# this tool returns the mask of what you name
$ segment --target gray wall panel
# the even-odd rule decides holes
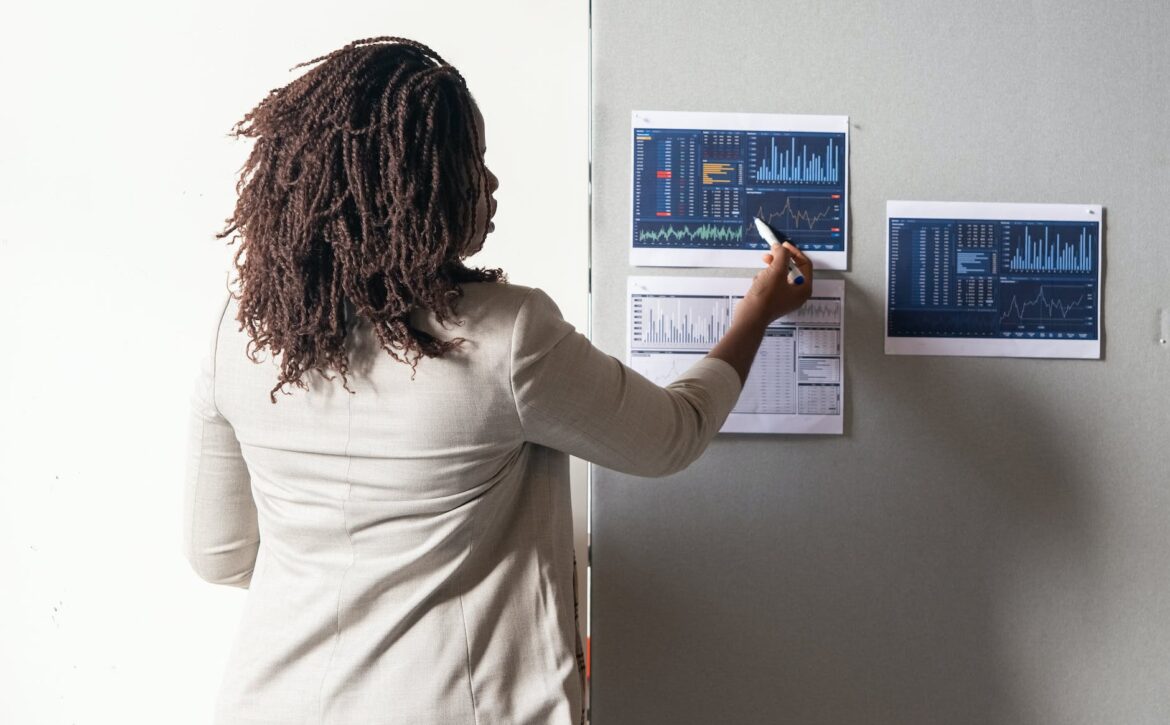
[[[624,356],[626,276],[632,273],[743,275],[744,271],[636,270],[628,266],[630,111],[636,109],[848,114],[851,119],[851,264],[847,282],[846,434],[841,437],[719,436],[701,460],[681,474],[657,481],[592,470],[592,650],[594,723],[1170,723],[1170,349],[1159,341],[1161,309],[1170,307],[1170,253],[1162,218],[1170,174],[1166,116],[1170,108],[1170,6],[1164,3],[1018,2],[729,2],[593,0],[593,334],[600,347]],[[887,199],[1102,203],[1106,208],[1103,361],[887,357],[883,354],[884,204]]]

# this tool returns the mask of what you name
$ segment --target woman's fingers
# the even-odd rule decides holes
[[[799,268],[806,273],[812,269],[812,264],[808,257],[796,247],[789,242],[785,241],[783,246],[789,253]]]
[[[773,245],[771,251],[772,260],[770,266],[784,272],[786,275],[788,262],[792,255],[790,249],[791,245],[786,243],[782,246]]]

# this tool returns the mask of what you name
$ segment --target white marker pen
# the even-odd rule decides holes
[[[769,225],[759,218],[755,216],[754,220],[756,228],[763,239],[772,245],[781,246],[781,242]],[[789,271],[788,278],[789,282],[795,285],[803,284],[804,278],[802,273],[796,265],[792,257],[789,257],[788,262]]]

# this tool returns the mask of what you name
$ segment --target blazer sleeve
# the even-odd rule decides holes
[[[207,582],[247,588],[250,582],[260,541],[257,513],[250,486],[250,477],[232,426],[220,413],[215,403],[215,376],[219,323],[210,350],[204,359],[191,396],[183,512],[183,547],[185,556],[196,573]],[[221,324],[227,305],[218,317]]]
[[[526,297],[516,317],[512,343],[512,386],[525,439],[563,451],[615,470],[642,476],[663,476],[679,471],[698,458],[725,421],[741,392],[741,382],[733,367],[723,361],[706,356],[670,384],[662,388],[596,347],[564,320],[554,302],[543,292],[535,288]]]

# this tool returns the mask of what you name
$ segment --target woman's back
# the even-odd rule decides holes
[[[230,301],[219,329],[211,401],[233,429],[250,476],[259,527],[259,546],[246,611],[221,693],[219,716],[222,723],[509,722],[571,722],[577,720],[581,697],[574,618],[572,529],[566,455],[525,441],[510,376],[516,318],[531,290],[502,284],[467,285],[457,333],[468,341],[456,352],[412,367],[394,361],[360,323],[352,333],[350,395],[339,383],[312,376],[310,390],[268,401],[275,365],[251,362]],[[420,315],[419,327],[440,331]]]

